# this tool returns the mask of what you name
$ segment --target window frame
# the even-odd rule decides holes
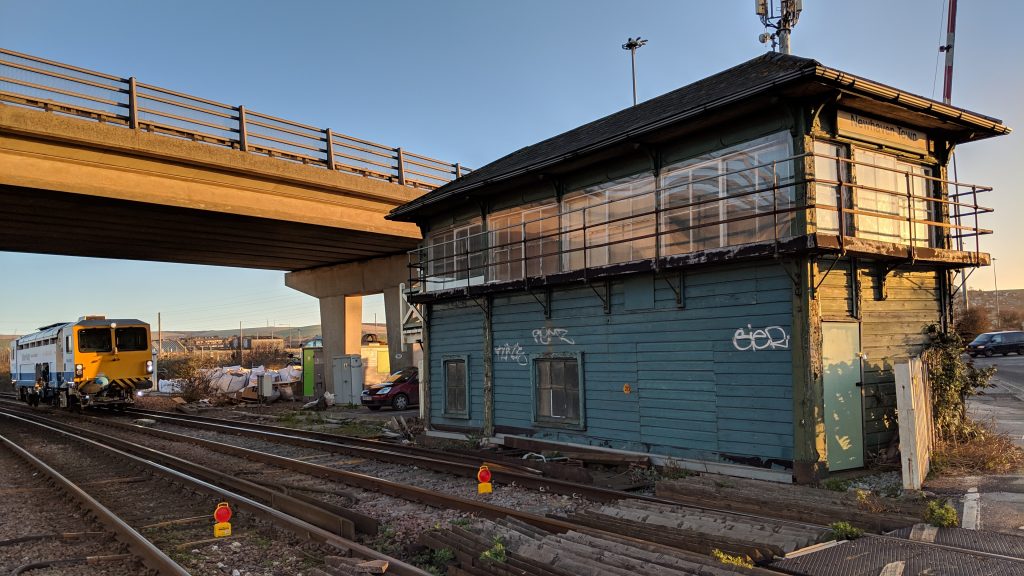
[[[573,430],[586,430],[584,365],[582,352],[549,352],[551,353],[530,354],[531,414],[532,426]],[[552,359],[575,360],[577,369],[578,395],[577,421],[572,421],[548,416],[544,417],[538,414],[538,384],[537,361],[552,360]]]
[[[441,359],[441,367],[443,387],[442,388],[442,413],[443,417],[448,418],[462,419],[466,420],[470,419],[471,409],[470,364],[468,355],[443,355]],[[449,411],[448,398],[448,371],[447,366],[449,362],[460,362],[464,365],[465,410],[461,412],[455,412]]]

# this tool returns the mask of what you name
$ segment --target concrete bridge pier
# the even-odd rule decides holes
[[[392,370],[414,365],[411,350],[403,343],[400,311],[401,307],[399,285],[408,281],[407,258],[405,254],[396,255],[287,273],[285,277],[286,286],[319,298],[325,366],[325,383],[328,390],[334,389],[334,375],[331,366],[333,357],[346,354],[359,354],[361,345],[362,307],[361,296],[384,293],[385,313],[390,361]]]

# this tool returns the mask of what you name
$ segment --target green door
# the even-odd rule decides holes
[[[862,374],[859,324],[847,322],[822,322],[823,340],[823,380],[827,460],[830,472],[863,467],[863,420],[861,386]]]

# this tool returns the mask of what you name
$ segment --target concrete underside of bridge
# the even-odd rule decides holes
[[[384,214],[423,192],[391,183],[194,142],[0,104],[0,250],[289,270],[313,268],[403,252],[415,246],[421,235],[415,225],[385,221]]]
[[[408,366],[412,358],[401,340],[399,284],[407,279],[405,252],[417,245],[421,235],[416,225],[386,221],[383,217],[393,208],[425,192],[393,183],[146,132],[7,105],[0,105],[0,250],[7,251],[213,265],[290,271],[285,284],[319,299],[327,370],[325,376],[327,390],[334,388],[331,364],[340,354],[359,354],[362,295],[384,293],[392,367]]]

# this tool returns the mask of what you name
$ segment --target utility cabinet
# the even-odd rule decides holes
[[[302,348],[302,396],[307,401],[321,396],[325,390],[325,379],[323,355],[323,349],[318,347]]]
[[[361,355],[342,355],[333,357],[332,364],[335,402],[339,404],[360,404],[364,381],[363,364]]]

